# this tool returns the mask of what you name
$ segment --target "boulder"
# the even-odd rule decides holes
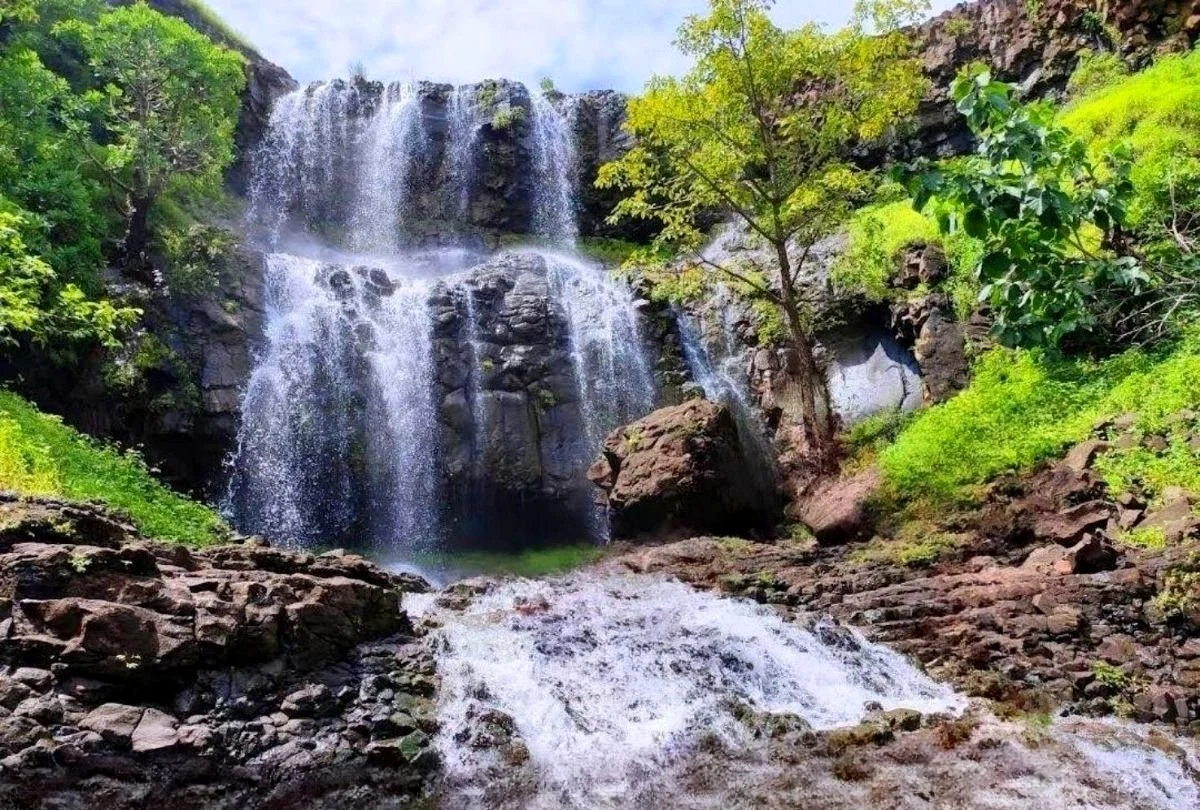
[[[587,474],[601,492],[613,538],[638,538],[653,535],[748,532],[771,527],[775,517],[772,494],[759,491],[756,476],[741,445],[733,418],[728,407],[705,400],[692,400],[680,405],[665,408],[613,432],[605,442],[603,453]]]
[[[845,478],[832,479],[816,486],[812,492],[800,500],[794,507],[796,515],[812,532],[819,544],[833,545],[863,538],[871,532],[870,503],[880,487],[881,478],[877,468],[872,467],[858,474]]]

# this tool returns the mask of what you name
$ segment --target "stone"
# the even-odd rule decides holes
[[[873,467],[848,478],[835,478],[820,484],[794,507],[796,516],[811,530],[818,543],[825,545],[834,545],[862,538],[871,532],[870,505],[881,484],[881,478],[877,469]]]
[[[771,492],[764,492],[740,438],[729,408],[704,400],[694,400],[654,412],[650,416],[615,431],[606,440],[602,455],[587,473],[598,488],[607,510],[613,538],[629,539],[654,535],[746,532],[771,526],[775,516]]]
[[[1055,570],[1062,574],[1094,573],[1112,568],[1117,558],[1117,552],[1097,534],[1088,534],[1078,543],[1065,551],[1061,558],[1054,563]]]
[[[1178,543],[1200,529],[1200,516],[1196,515],[1186,494],[1180,497],[1176,492],[1177,497],[1166,502],[1164,506],[1147,512],[1142,521],[1138,524],[1138,528],[1155,528],[1163,531],[1169,543]]]
[[[1082,472],[1091,467],[1095,458],[1111,449],[1111,445],[1105,441],[1097,439],[1089,439],[1075,446],[1068,454],[1063,462],[1066,467],[1076,472]]]
[[[281,706],[282,712],[290,717],[317,717],[324,716],[332,712],[336,707],[336,702],[330,690],[325,685],[315,684],[296,691],[287,696]]]
[[[1080,542],[1086,533],[1103,527],[1113,515],[1113,508],[1104,501],[1094,500],[1063,509],[1055,513],[1040,515],[1035,522],[1034,531],[1038,537],[1051,540],[1061,545],[1070,547]]]
[[[131,748],[136,753],[148,753],[172,748],[179,744],[178,722],[173,716],[154,708],[146,708],[131,736]]]
[[[144,708],[120,704],[109,703],[100,706],[86,715],[80,723],[80,728],[98,733],[108,742],[120,745],[129,745],[133,734],[141,720],[144,712]]]

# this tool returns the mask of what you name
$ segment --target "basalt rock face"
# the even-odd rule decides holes
[[[586,453],[586,432],[572,357],[569,322],[560,302],[551,292],[551,280],[545,260],[535,255],[503,255],[472,271],[464,286],[436,290],[431,300],[435,330],[436,393],[443,446],[440,455],[447,491],[448,517],[468,545],[485,544],[487,537],[517,536],[524,525],[532,543],[537,543],[537,535],[587,536],[587,494],[580,454]]]
[[[1093,4],[1074,0],[1042,0],[1035,5],[1021,0],[985,0],[962,4],[915,29],[921,60],[933,86],[930,95],[921,106],[912,140],[905,144],[904,153],[944,156],[960,154],[972,148],[972,138],[949,98],[949,86],[961,68],[979,61],[990,66],[999,79],[1019,84],[1026,93],[1038,98],[1061,93],[1074,70],[1081,50],[1116,47],[1132,64],[1142,65],[1157,51],[1186,49],[1200,34],[1200,5],[1194,0],[1128,0],[1108,4],[1107,20],[1098,15]],[[1119,42],[1109,42],[1110,34],[1117,34]]]
[[[771,494],[758,491],[754,483],[761,478],[751,473],[732,415],[727,407],[704,400],[693,400],[677,406],[665,408],[610,434],[601,456],[587,474],[602,492],[613,538],[664,537],[708,532],[741,531],[769,528],[776,516]]]
[[[255,545],[220,547],[202,552],[145,542],[128,526],[96,510],[57,502],[0,501],[0,660],[0,805],[5,807],[132,808],[156,805],[215,808],[287,806],[333,807],[368,797],[393,801],[421,794],[425,776],[437,762],[429,746],[433,668],[399,605],[400,594],[424,583],[391,575],[360,558],[336,552],[320,556],[290,553]]]

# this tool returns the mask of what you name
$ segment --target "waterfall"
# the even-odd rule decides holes
[[[573,127],[575,108],[570,100],[565,99],[560,103],[565,110],[561,110],[543,93],[532,93],[532,128],[535,184],[533,226],[534,233],[555,243],[567,246],[573,245],[578,235],[577,215],[578,179],[578,164]]]
[[[656,380],[643,347],[631,292],[607,278],[603,269],[564,254],[542,252],[549,268],[551,283],[568,319],[573,360],[587,434],[588,453],[594,455],[610,431],[653,410],[657,394]]]
[[[469,221],[471,191],[476,179],[476,154],[478,149],[481,123],[476,90],[473,86],[457,87],[451,96],[449,117],[450,121],[446,172],[449,180],[449,190],[446,213],[448,219],[461,222]]]
[[[364,531],[376,546],[414,550],[436,545],[435,456],[437,446],[432,391],[432,365],[427,285],[418,281],[394,280],[383,268],[350,268],[286,254],[269,255],[266,287],[267,348],[248,385],[228,507],[239,527],[299,547],[350,539]]]
[[[678,582],[625,574],[581,573],[560,580],[497,583],[462,611],[435,608],[432,597],[405,598],[410,612],[435,611],[441,686],[438,709],[446,785],[442,806],[458,809],[577,810],[603,808],[723,806],[677,783],[674,777],[718,744],[742,750],[753,745],[746,717],[754,712],[797,716],[817,730],[859,723],[869,702],[930,712],[962,710],[966,701],[923,675],[897,654],[833,624],[816,624],[811,630],[783,620],[770,608],[700,592]],[[464,738],[485,717],[497,729],[512,724],[514,740],[528,755],[507,759],[524,765],[505,768],[495,742]],[[733,785],[716,779],[715,795]],[[718,759],[710,765],[723,769],[730,761]]]
[[[601,268],[565,252],[526,249],[510,252],[525,260],[499,269],[503,279],[478,298],[492,264],[466,269],[460,245],[472,245],[474,202],[484,198],[481,211],[512,203],[511,224],[569,251],[575,244],[578,174],[574,103],[499,82],[489,90],[526,113],[504,128],[492,126],[478,88],[406,83],[380,84],[359,80],[316,83],[279,99],[255,162],[250,213],[274,251],[268,261],[267,344],[248,385],[227,508],[236,526],[297,546],[359,540],[397,559],[467,536],[487,540],[502,510],[561,529],[574,542],[580,532],[605,535],[593,518],[587,470],[609,431],[654,409],[658,396],[656,376],[644,348],[634,296]],[[504,190],[494,190],[492,158],[516,174]],[[509,519],[511,532],[530,531]],[[439,247],[423,248],[423,234]],[[543,326],[530,332],[526,317]]]
[[[402,223],[410,214],[412,176],[420,171],[425,149],[420,97],[411,83],[386,87],[377,112],[372,117],[364,134],[361,162],[361,177],[353,223],[351,242],[355,249],[393,253],[399,246],[398,236]]]

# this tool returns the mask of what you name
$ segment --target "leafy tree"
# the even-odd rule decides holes
[[[0,0],[0,25],[11,22],[30,22],[37,19],[37,3],[33,0]]]
[[[824,380],[813,352],[813,317],[801,273],[815,243],[830,233],[873,188],[872,175],[853,164],[853,147],[883,137],[914,110],[927,87],[909,41],[895,26],[925,6],[917,1],[862,3],[855,24],[831,34],[812,23],[795,31],[782,31],[769,20],[770,0],[710,0],[709,15],[689,17],[679,30],[677,44],[696,64],[683,78],[654,77],[642,97],[630,100],[627,126],[638,145],[619,160],[602,168],[597,184],[626,194],[611,217],[656,220],[662,227],[654,245],[639,260],[670,252],[687,258],[659,275],[659,281],[692,292],[710,282],[723,281],[783,323],[798,354],[803,426],[813,459],[820,464],[832,458],[833,426],[820,402],[825,399]],[[704,257],[706,215],[715,210],[729,213],[747,227],[770,256],[769,266],[754,266]]]
[[[102,88],[85,94],[85,106],[96,115],[109,137],[103,149],[87,149],[90,160],[111,186],[118,209],[126,221],[125,258],[130,269],[142,265],[148,240],[148,218],[154,201],[175,182],[186,179],[216,185],[233,156],[233,136],[245,79],[242,56],[215,44],[182,21],[158,13],[142,3],[106,12],[96,22],[66,21],[55,30],[79,41]],[[81,144],[88,146],[83,126],[76,128]]]
[[[1003,343],[1013,346],[1058,346],[1068,339],[1077,339],[1100,328],[1108,303],[1137,292],[1147,279],[1135,258],[1117,255],[1111,248],[1125,249],[1125,209],[1133,191],[1127,150],[1115,149],[1105,157],[1106,171],[1102,174],[1088,157],[1086,146],[1055,121],[1055,111],[1048,103],[1018,104],[1011,86],[993,80],[987,70],[977,69],[960,75],[951,89],[958,108],[980,141],[975,155],[939,167],[923,166],[909,176],[909,187],[919,211],[935,196],[950,204],[950,212],[938,216],[944,232],[961,230],[983,242],[984,250],[975,270],[981,285],[980,299],[991,305],[995,332]]]
[[[0,213],[0,346],[12,348],[28,341],[57,355],[68,354],[76,346],[96,341],[109,348],[119,348],[119,335],[134,324],[141,313],[135,309],[118,306],[107,300],[92,301],[74,284],[61,284],[50,264],[28,252],[21,234],[24,220],[14,213]]]
[[[72,279],[95,293],[99,287],[97,273],[102,262],[101,243],[109,225],[98,211],[97,203],[102,200],[102,187],[81,172],[78,143],[70,137],[64,123],[69,120],[74,98],[66,81],[43,66],[35,52],[16,44],[0,52],[0,196],[6,197],[28,212],[36,211],[36,217],[25,215],[36,228],[29,232],[29,246],[56,267],[70,269]]]

